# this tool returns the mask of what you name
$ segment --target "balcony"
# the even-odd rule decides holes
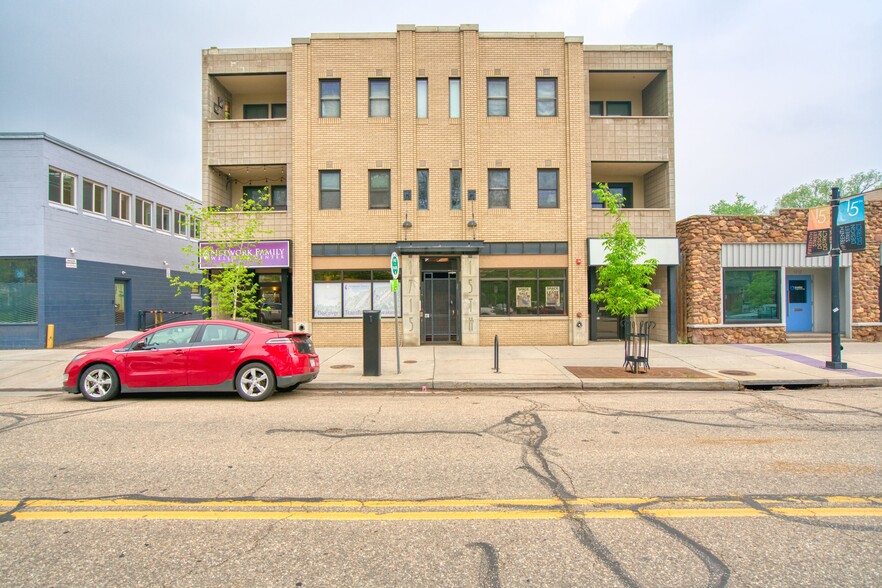
[[[624,163],[604,162],[594,162],[591,166],[591,182],[592,188],[598,183],[606,183],[612,192],[620,194],[624,200],[623,212],[635,234],[642,237],[672,237],[675,233],[675,220],[673,180],[668,163],[628,162]],[[614,219],[606,215],[599,201],[592,195],[592,208],[589,212],[588,225],[589,235],[599,235],[611,229]]]

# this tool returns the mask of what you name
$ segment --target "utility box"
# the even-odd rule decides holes
[[[381,376],[381,311],[363,311],[363,376]]]

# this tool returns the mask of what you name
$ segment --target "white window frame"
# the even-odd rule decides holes
[[[153,202],[141,197],[135,196],[135,222],[136,226],[144,228],[153,228]],[[147,220],[145,223],[145,212],[147,212]],[[141,217],[141,221],[139,223],[138,219],[139,213]]]
[[[111,216],[112,220],[128,224],[132,224],[132,195],[119,189],[111,188]],[[113,216],[113,206],[115,198],[118,202],[119,216]],[[124,202],[126,206],[122,206]]]
[[[171,233],[172,224],[171,208],[158,204],[157,203],[156,212],[156,230],[166,233]]]
[[[106,186],[95,181],[84,178],[83,180],[82,201],[82,209],[85,213],[106,218],[107,214],[107,190]],[[91,186],[92,208],[87,208],[85,203],[86,189],[85,187],[87,183]],[[100,189],[101,193],[100,200],[95,197],[96,189]],[[95,210],[95,203],[99,201],[101,210]]]
[[[188,237],[188,217],[186,213],[174,209],[173,218],[173,227],[175,236]]]
[[[54,172],[59,174],[59,186],[58,201],[53,200],[51,190],[52,189],[51,180],[48,184],[48,201],[52,204],[71,209],[76,209],[77,195],[77,176],[54,167],[49,166],[49,174]],[[65,199],[64,193],[65,191],[64,186],[66,178],[70,180],[71,191],[68,203]],[[47,181],[50,179],[47,175]]]

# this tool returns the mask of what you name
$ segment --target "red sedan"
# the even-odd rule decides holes
[[[243,399],[251,401],[264,400],[277,390],[286,391],[317,378],[319,371],[319,360],[308,333],[284,331],[256,323],[224,320],[199,320],[176,323],[155,328],[126,341],[78,354],[65,369],[63,389],[70,393],[80,393],[92,402],[110,400],[122,392],[164,391],[236,391]]]

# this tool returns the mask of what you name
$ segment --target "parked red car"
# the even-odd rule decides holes
[[[77,354],[65,369],[63,389],[70,393],[80,393],[91,401],[105,401],[114,398],[121,392],[166,391],[236,391],[243,399],[251,401],[265,400],[277,390],[286,391],[318,377],[320,366],[309,333],[285,331],[254,323],[225,320],[197,320],[176,323],[155,328],[126,341]]]

